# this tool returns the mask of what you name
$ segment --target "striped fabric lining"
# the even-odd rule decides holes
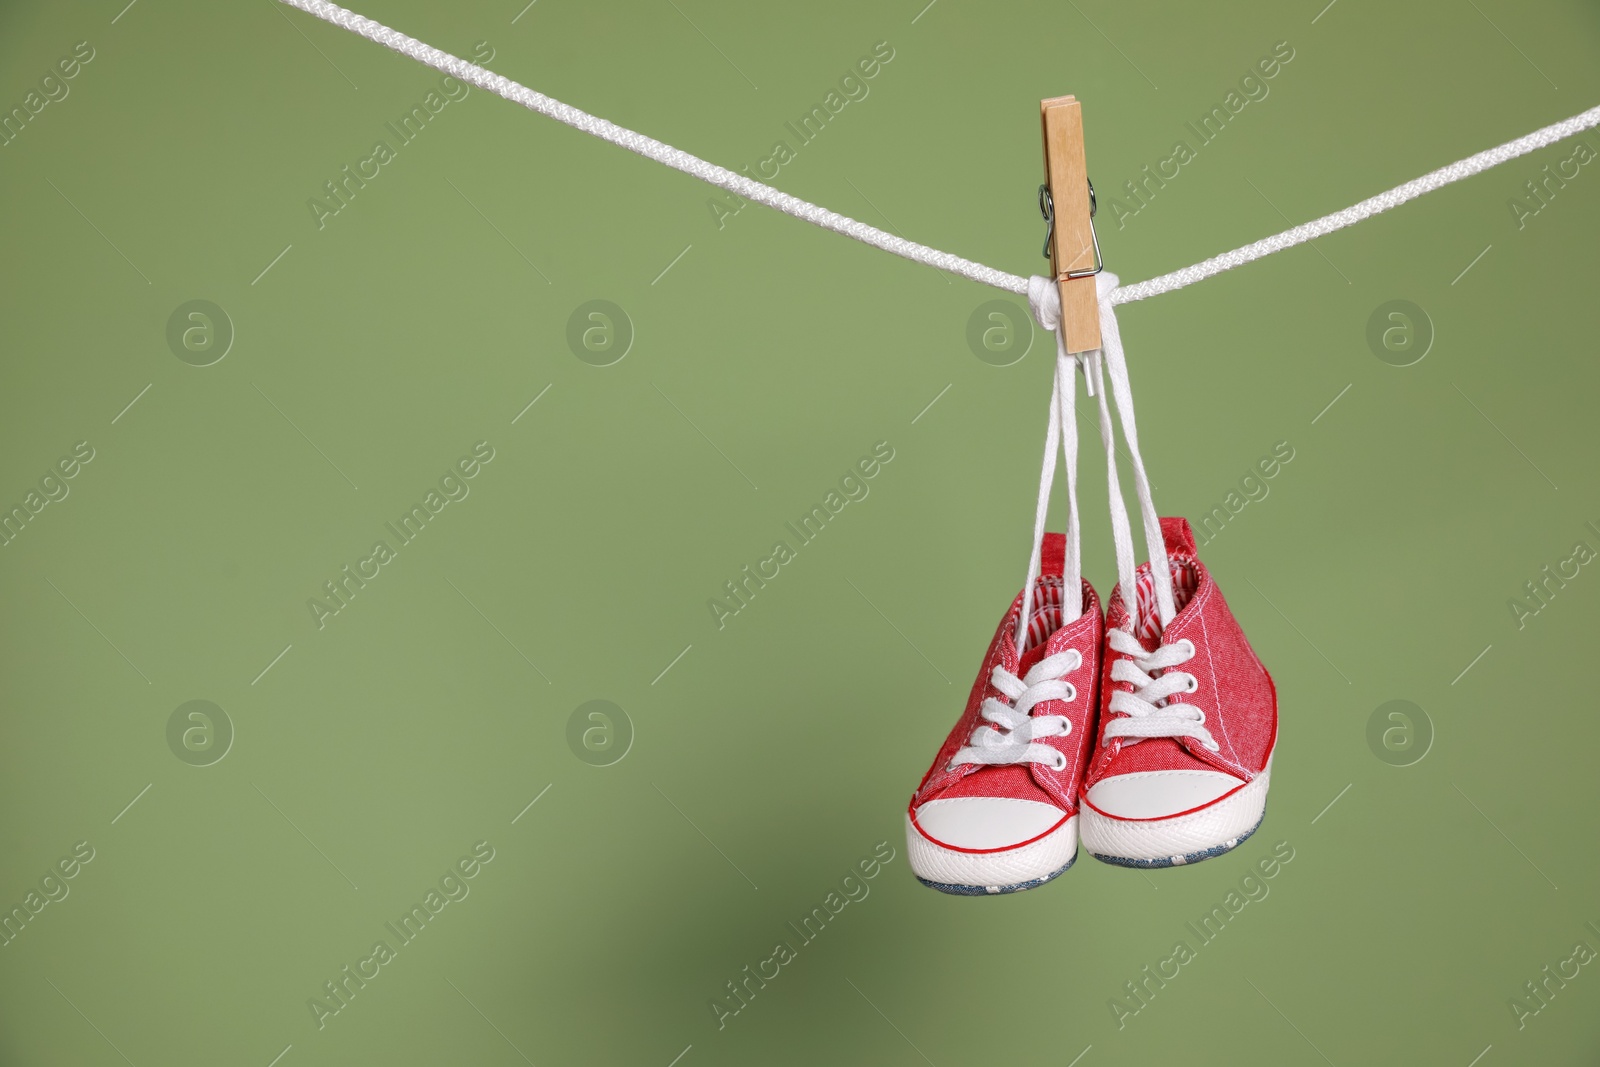
[[[1019,651],[1019,655],[1042,643],[1063,624],[1063,577],[1042,575],[1038,578],[1033,611],[1029,623],[1024,647]]]
[[[1135,637],[1148,648],[1155,646],[1162,632],[1162,627],[1156,605],[1152,572],[1146,564],[1138,569],[1137,576],[1138,622],[1133,631]],[[1198,587],[1198,572],[1192,560],[1169,556],[1169,561],[1173,584],[1174,611],[1181,611]]]

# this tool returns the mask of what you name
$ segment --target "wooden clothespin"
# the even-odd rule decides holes
[[[1040,188],[1040,208],[1050,225],[1045,246],[1060,293],[1063,334],[1069,354],[1099,349],[1101,341],[1095,278],[1102,266],[1092,221],[1094,210],[1093,190],[1087,171],[1080,104],[1071,95],[1040,101],[1046,181]]]

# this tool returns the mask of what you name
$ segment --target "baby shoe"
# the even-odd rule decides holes
[[[916,877],[931,888],[958,895],[1003,894],[1033,888],[1061,875],[1076,859],[1078,796],[1095,729],[1104,623],[1099,598],[1082,576],[1076,484],[1077,436],[1073,399],[1078,363],[1065,351],[1059,338],[1029,566],[1023,588],[996,630],[963,713],[909,802],[906,818],[909,863]],[[1065,535],[1044,533],[1058,449],[1067,474],[1068,521]]]
[[[1082,358],[1091,393],[1098,397],[1102,443],[1105,447],[1113,542],[1119,580],[1108,605],[1096,745],[1081,793],[1080,835],[1091,854],[1107,863],[1144,868],[1185,865],[1229,851],[1252,833],[1262,820],[1278,726],[1275,688],[1197,553],[1190,524],[1180,518],[1159,519],[1140,449],[1129,374],[1114,308],[1117,278],[1104,271],[1097,277],[1102,348]],[[1136,568],[1131,526],[1119,483],[1114,435],[1105,380],[1109,383],[1129,456],[1149,561]]]
[[[999,625],[962,714],[912,798],[906,816],[908,859],[916,877],[931,888],[958,895],[1004,894],[1034,888],[1064,873],[1076,858],[1078,839],[1078,791],[1093,742],[1104,625],[1099,600],[1087,580],[1070,594],[1063,576],[1064,535],[1050,534],[1044,537],[1042,567],[1031,609],[1023,604],[1029,589],[1020,593]],[[1080,615],[1064,623],[1066,597],[1081,596]],[[1025,610],[1029,615],[1020,652],[1016,637]]]
[[[1080,830],[1085,846],[1097,859],[1122,866],[1147,868],[1183,865],[1219,855],[1236,847],[1256,829],[1263,817],[1278,726],[1275,688],[1205,566],[1198,560],[1192,529],[1184,518],[1160,519],[1171,578],[1172,617],[1161,627],[1150,562],[1138,567],[1131,614],[1127,587],[1120,583],[1109,600],[1097,746],[1083,786]]]

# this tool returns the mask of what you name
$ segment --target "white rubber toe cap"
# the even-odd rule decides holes
[[[933,800],[906,817],[908,859],[913,872],[920,878],[945,892],[984,894],[1007,893],[1041,884],[1065,870],[1075,859],[1078,843],[1077,815],[1070,816],[1054,806],[1033,801],[974,797]]]
[[[916,822],[924,834],[935,842],[950,848],[969,850],[987,850],[1012,848],[1043,835],[1063,819],[1064,813],[1055,806],[1035,801],[995,797],[958,797],[930,801],[917,809]]]
[[[1262,820],[1271,776],[1271,758],[1266,767],[1247,784],[1225,773],[1195,770],[1133,773],[1104,779],[1089,790],[1081,811],[1080,833],[1085,847],[1099,859],[1126,866],[1153,867],[1182,865],[1218,855],[1233,848],[1252,833]]]
[[[1088,802],[1100,812],[1117,818],[1128,819],[1168,818],[1202,807],[1244,784],[1240,779],[1225,773],[1206,770],[1167,770],[1132,773],[1110,777],[1095,784],[1087,793]]]

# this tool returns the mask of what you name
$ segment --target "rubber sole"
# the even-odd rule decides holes
[[[1096,859],[1116,866],[1150,869],[1187,865],[1225,854],[1250,837],[1263,822],[1271,774],[1271,757],[1264,768],[1254,779],[1227,796],[1197,811],[1162,819],[1120,819],[1095,810],[1089,802],[1080,807],[1080,829],[1083,845]]]
[[[1102,855],[1091,852],[1095,859],[1113,865],[1138,869],[1154,869],[1186,865],[1219,856],[1237,847],[1254,834],[1261,824],[1260,820],[1255,825],[1241,835],[1221,844],[1205,849],[1180,855],[1153,859],[1132,858]]]
[[[942,883],[916,876],[918,881],[925,886],[948,894],[966,896],[980,896],[1001,895],[1025,891],[1043,885],[1059,876],[1072,867],[1077,858],[1075,854],[1065,865],[1055,871],[1041,877],[1027,881],[1008,885],[986,886],[977,886]]]
[[[978,852],[948,847],[924,835],[908,813],[906,819],[907,856],[913,874],[923,884],[941,892],[966,896],[1002,895],[1034,888],[1058,877],[1072,866],[1078,855],[1078,815],[1069,816],[1045,835],[1015,848]]]

